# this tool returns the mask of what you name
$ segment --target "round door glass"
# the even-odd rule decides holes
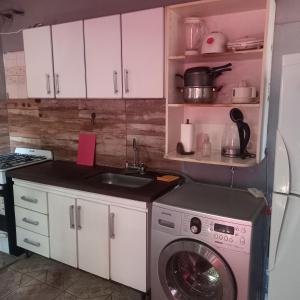
[[[170,245],[161,253],[160,260],[160,269],[159,274],[162,285],[169,299],[192,300],[235,300],[235,282],[230,270],[222,259],[213,250],[202,244],[191,241],[176,242]]]

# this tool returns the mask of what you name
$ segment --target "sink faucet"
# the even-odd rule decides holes
[[[126,168],[127,170],[131,170],[138,171],[142,176],[145,172],[145,167],[144,163],[140,162],[139,159],[139,150],[138,148],[136,139],[134,137],[132,146],[133,148],[133,163],[131,164],[130,165],[127,161],[126,164]]]
[[[138,165],[138,159],[139,161],[138,156],[138,149],[137,145],[136,140],[137,139],[133,138],[133,155],[134,153],[133,160],[133,168],[136,168]]]

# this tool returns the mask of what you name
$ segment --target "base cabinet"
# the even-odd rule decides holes
[[[107,279],[109,278],[109,238],[108,215],[108,205],[90,202],[85,200],[77,199],[77,204],[76,208],[78,225],[77,223],[78,233],[78,267],[81,269]]]
[[[111,244],[111,279],[141,291],[146,292],[147,247],[147,214],[144,212],[137,211],[129,209],[110,205],[110,218],[112,219]]]
[[[18,245],[23,248],[107,279],[112,280],[144,292],[148,291],[147,260],[148,220],[148,213],[147,204],[139,201],[102,195],[40,184],[19,180],[14,180],[14,192]]]
[[[76,227],[74,213],[75,215],[75,200],[76,199],[50,193],[48,194],[49,216],[50,246],[50,257],[54,259],[74,267],[77,267],[77,261],[76,238]]]

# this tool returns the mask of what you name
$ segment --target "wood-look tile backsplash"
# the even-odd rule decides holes
[[[5,153],[9,152],[10,148],[9,134],[8,121],[7,109],[6,102],[4,101],[0,101],[0,153]]]
[[[57,100],[7,99],[8,123],[7,127],[7,116],[1,106],[0,121],[2,125],[0,134],[2,148],[8,147],[8,128],[10,137],[10,145],[12,149],[18,146],[53,150],[55,159],[71,160],[75,162],[77,155],[78,138],[80,132],[92,132],[97,134],[96,159],[96,164],[120,167],[124,167],[126,160],[131,162],[133,154],[132,147],[132,139],[136,138],[139,148],[140,160],[150,167],[174,169],[178,169],[180,164],[163,159],[165,143],[165,100],[145,100],[141,99],[119,100],[84,100]],[[91,116],[94,112],[95,116],[94,123]],[[5,101],[1,104],[5,106]]]

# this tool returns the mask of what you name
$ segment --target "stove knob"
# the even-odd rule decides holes
[[[199,218],[193,217],[190,222],[190,229],[193,234],[199,234],[201,231],[201,222]]]

